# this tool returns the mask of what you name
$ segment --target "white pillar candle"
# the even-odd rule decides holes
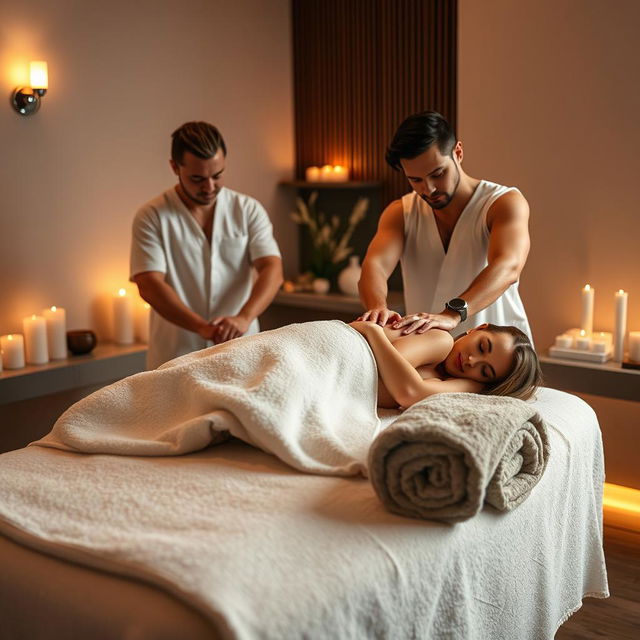
[[[42,314],[45,319],[47,331],[48,353],[50,359],[63,359],[67,357],[66,330],[66,313],[64,308],[53,306],[49,309],[43,310]]]
[[[555,337],[555,346],[561,348],[571,348],[573,345],[573,336],[566,334],[562,334]]]
[[[113,299],[114,334],[114,342],[125,345],[134,343],[134,322],[132,297],[128,295],[125,289],[120,289]]]
[[[591,346],[591,350],[595,353],[606,353],[609,348],[609,342],[597,338],[592,340]]]
[[[136,315],[136,336],[138,341],[147,345],[149,341],[149,332],[150,310],[151,308],[149,304],[144,302],[140,304],[139,303]]]
[[[348,170],[345,166],[337,165],[333,167],[333,175],[332,177],[333,181],[342,182],[348,181],[349,177]]]
[[[611,346],[613,341],[612,334],[613,333],[607,332],[596,332],[593,334],[593,338],[607,343]]]
[[[636,362],[640,362],[640,331],[633,331],[629,333],[629,360]]]
[[[624,354],[624,344],[626,333],[627,311],[627,305],[628,293],[620,289],[615,295],[615,324],[613,350],[613,360],[617,362],[622,361]]]
[[[321,171],[319,167],[315,166],[311,166],[306,169],[305,174],[306,181],[311,182],[316,182],[320,180],[320,175]]]
[[[581,319],[581,330],[585,330],[586,334],[591,334],[593,327],[593,321],[594,299],[595,290],[588,284],[581,291],[582,308]]]
[[[327,181],[329,182],[333,180],[333,167],[330,165],[324,165],[320,170],[319,177],[320,181]]]
[[[587,334],[585,330],[581,330],[580,335],[577,336],[575,340],[575,345],[577,349],[584,350],[589,350],[591,343],[591,338]]]
[[[32,315],[23,319],[23,327],[26,361],[29,364],[44,364],[49,361],[46,322],[43,316]]]
[[[0,336],[0,347],[2,355],[2,362],[5,369],[17,369],[25,367],[24,341],[22,334],[9,334]]]

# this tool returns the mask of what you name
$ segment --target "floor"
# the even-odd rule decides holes
[[[577,612],[564,624],[556,635],[556,640],[587,640],[591,639],[608,640],[638,640],[640,636],[640,532],[632,532],[605,526],[604,537],[605,552],[611,598],[605,599],[586,598],[581,609]]]

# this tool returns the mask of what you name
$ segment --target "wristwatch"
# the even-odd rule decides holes
[[[445,303],[445,307],[456,312],[460,315],[461,322],[464,322],[467,318],[467,311],[468,307],[467,303],[464,299],[460,298],[454,298]]]

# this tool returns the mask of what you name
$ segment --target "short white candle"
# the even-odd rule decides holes
[[[319,167],[315,166],[311,166],[306,169],[305,175],[306,181],[311,182],[316,182],[320,180],[320,173],[321,171]]]
[[[0,336],[0,347],[2,354],[2,362],[5,369],[17,369],[25,367],[24,341],[22,334],[9,334]]]
[[[591,334],[593,327],[593,321],[594,299],[595,290],[588,284],[581,290],[582,311],[581,314],[581,330],[584,330],[587,334]]]
[[[151,308],[149,304],[144,302],[138,305],[136,316],[136,336],[138,341],[147,345],[149,341],[149,330],[150,312]]]
[[[585,330],[581,330],[580,335],[577,336],[575,340],[575,345],[577,349],[584,350],[589,350],[591,343],[591,338],[587,334]]]
[[[332,165],[324,165],[320,170],[319,177],[320,181],[325,181],[329,182],[333,181],[333,169]]]
[[[593,339],[591,345],[591,350],[595,353],[606,353],[608,350],[610,345],[607,341],[598,339]]]
[[[561,348],[571,348],[573,345],[573,336],[566,334],[562,334],[555,337],[555,346]]]
[[[609,344],[610,345],[612,345],[613,340],[612,335],[612,333],[608,332],[594,332],[593,336],[594,340],[598,340],[603,341]]]
[[[348,170],[345,166],[337,165],[333,167],[333,178],[332,176],[333,181],[341,182],[348,181],[349,177]]]
[[[132,297],[128,295],[125,289],[120,289],[118,293],[114,297],[113,302],[114,332],[114,341],[118,344],[132,344],[134,341],[134,327],[133,304]]]
[[[44,364],[49,361],[46,322],[43,316],[32,315],[23,319],[23,327],[26,361],[29,364]]]
[[[615,322],[613,350],[613,360],[617,362],[622,361],[624,354],[624,344],[626,333],[627,309],[628,293],[620,289],[615,295]]]
[[[49,309],[43,310],[42,314],[46,322],[47,333],[48,351],[50,359],[63,359],[67,357],[66,330],[66,313],[64,308],[53,306]]]
[[[640,362],[640,331],[633,331],[629,333],[629,360],[636,362]]]

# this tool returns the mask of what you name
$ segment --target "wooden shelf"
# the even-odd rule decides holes
[[[288,293],[281,291],[275,296],[274,304],[301,309],[309,309],[340,313],[351,313],[357,315],[364,311],[359,298],[337,293],[322,294],[298,292]],[[402,292],[397,292],[393,291],[389,293],[388,299],[392,309],[396,310],[400,313],[403,313],[404,305]]]
[[[640,402],[640,370],[622,368],[620,364],[611,361],[601,364],[576,360],[558,358],[545,355],[540,357],[545,381],[545,386],[549,386],[575,392],[631,401]]]
[[[29,365],[20,369],[10,370],[4,369],[0,374],[0,405],[7,404],[91,385],[105,384],[115,380],[144,370],[147,346],[142,344],[137,344],[126,346],[105,343],[99,345],[89,354],[69,357],[65,359],[55,360],[43,365]]]
[[[308,189],[357,189],[380,188],[385,184],[381,181],[351,181],[337,182],[323,181],[313,182],[293,180],[291,181],[281,181],[279,184],[283,186]]]

